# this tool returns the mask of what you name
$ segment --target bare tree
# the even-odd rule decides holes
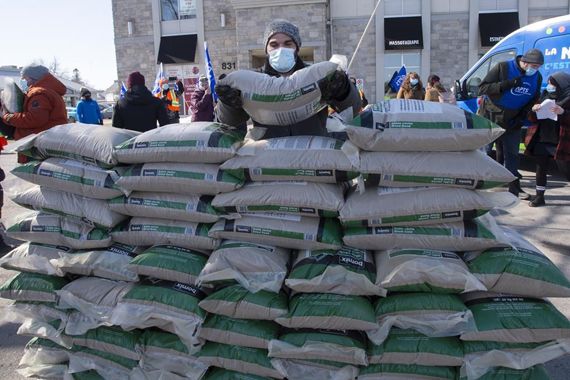
[[[80,74],[79,69],[75,68],[74,70],[73,68],[73,73],[71,79],[72,81],[80,84],[85,85],[85,83],[82,78]]]

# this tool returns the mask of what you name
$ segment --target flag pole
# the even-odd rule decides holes
[[[347,72],[350,72],[350,69],[359,49],[368,30],[371,24],[375,14],[382,0],[378,0],[378,1],[375,7],[363,32],[354,52],[349,63],[347,68]]]

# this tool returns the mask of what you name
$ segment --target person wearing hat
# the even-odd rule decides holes
[[[21,88],[25,92],[22,112],[12,113],[6,113],[2,118],[4,123],[14,127],[14,139],[17,140],[32,134],[36,134],[55,126],[67,123],[67,114],[66,107],[63,96],[66,92],[66,88],[64,84],[54,77],[45,66],[32,64],[21,69]]]
[[[509,191],[523,199],[530,199],[529,195],[522,190],[518,176],[519,158],[519,146],[521,139],[521,128],[529,112],[540,96],[542,77],[538,69],[545,63],[543,53],[537,49],[529,49],[524,55],[515,57],[511,60],[499,63],[490,70],[479,86],[479,96],[483,97],[478,113],[501,126],[506,131],[495,143],[502,149],[505,167],[518,178],[509,184]]]
[[[299,51],[302,45],[301,37],[297,26],[284,19],[275,19],[268,24],[263,37],[265,53],[265,62],[260,71],[273,77],[286,77],[307,66],[299,56]],[[327,136],[326,121],[329,114],[326,107],[317,114],[296,124],[284,126],[264,125],[252,119],[254,128],[249,135],[255,139],[264,139],[287,136],[304,135]],[[361,101],[358,91],[344,72],[337,70],[327,82],[326,88],[321,88],[322,93],[322,99],[334,109],[339,112],[352,107],[353,114],[357,114],[361,107]],[[223,81],[214,88],[220,100],[216,107],[216,117],[219,122],[240,128],[251,117],[243,110],[240,90],[224,85]]]
[[[190,99],[191,121],[214,121],[214,107],[213,100],[207,76],[201,76],[196,88],[192,94]]]
[[[129,74],[126,85],[127,91],[124,97],[118,100],[114,107],[112,122],[113,127],[128,129],[143,132],[156,128],[157,124],[161,126],[168,124],[168,118],[165,104],[158,98],[154,96],[145,85],[145,78],[139,71]]]
[[[100,109],[99,105],[96,101],[92,99],[92,95],[90,91],[86,88],[82,88],[80,93],[81,95],[81,99],[78,103],[76,109],[77,117],[77,121],[81,123],[90,124],[103,124],[103,120]]]

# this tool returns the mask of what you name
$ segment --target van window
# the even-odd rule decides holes
[[[481,64],[465,81],[463,85],[464,85],[467,90],[467,98],[474,98],[478,96],[478,92],[479,86],[489,71],[498,63],[512,59],[516,56],[516,49],[511,49],[513,50],[508,50],[499,52],[489,57],[484,61]]]

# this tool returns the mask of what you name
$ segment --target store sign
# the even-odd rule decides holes
[[[510,12],[506,13],[483,13],[479,14],[479,27],[481,42],[481,46],[486,47],[491,47],[515,30],[519,29],[519,21],[518,12]]]
[[[384,18],[385,50],[419,49],[423,49],[423,41],[422,20],[421,16],[416,16],[412,17],[408,17]]]

